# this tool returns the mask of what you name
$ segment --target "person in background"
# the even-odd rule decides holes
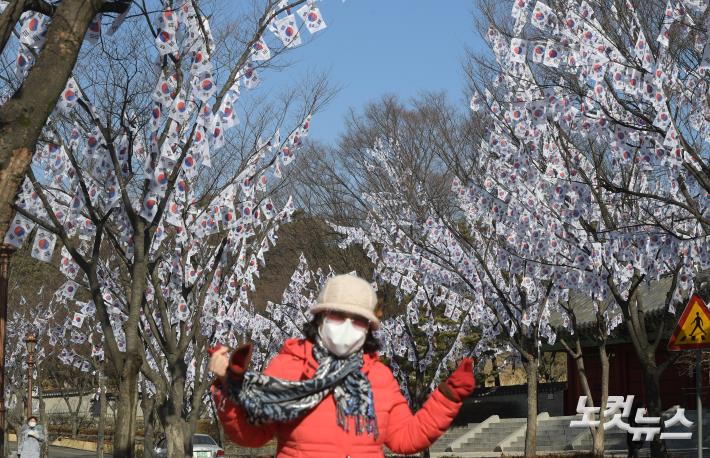
[[[383,457],[383,446],[398,454],[413,454],[428,448],[446,431],[461,407],[463,401],[475,388],[472,359],[465,358],[451,376],[434,390],[421,409],[413,415],[390,369],[378,359],[379,344],[372,332],[379,327],[379,320],[375,313],[377,298],[372,286],[366,281],[353,275],[337,275],[327,281],[310,311],[313,317],[303,330],[304,338],[287,340],[280,352],[262,373],[247,370],[251,359],[252,344],[241,345],[229,356],[227,347],[213,349],[208,368],[217,376],[212,391],[219,418],[228,437],[237,444],[248,447],[259,447],[276,438],[278,458],[295,457],[323,458],[342,457]]]
[[[18,440],[18,456],[21,458],[39,458],[41,455],[41,443],[45,441],[45,437],[42,426],[37,424],[37,418],[33,416],[28,418],[27,422],[21,429]]]

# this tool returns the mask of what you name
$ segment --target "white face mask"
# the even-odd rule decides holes
[[[346,319],[341,323],[334,323],[325,317],[319,328],[319,335],[322,340],[323,344],[330,352],[339,357],[346,357],[358,351],[363,345],[367,335],[367,331],[353,326],[351,319]]]
[[[34,427],[36,426],[36,422],[35,421],[32,421],[28,422],[28,424],[30,427]]]

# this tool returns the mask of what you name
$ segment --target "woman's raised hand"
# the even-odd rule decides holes
[[[449,399],[456,402],[460,402],[471,394],[475,388],[475,378],[473,372],[474,361],[470,358],[464,358],[458,367],[450,376],[446,381],[442,382],[439,386],[440,391]]]
[[[228,378],[234,380],[241,380],[249,367],[252,355],[252,344],[246,343],[236,348],[231,355],[228,354],[229,348],[219,344],[209,350],[210,358],[208,369],[216,375],[220,382],[224,384]]]
[[[211,355],[208,365],[208,369],[223,383],[226,381],[228,366],[229,368],[229,347],[223,346],[219,346],[213,350],[215,351],[210,351]]]
[[[229,358],[229,363],[227,371],[230,378],[239,380],[242,379],[250,364],[252,355],[252,343],[246,343],[237,347]]]

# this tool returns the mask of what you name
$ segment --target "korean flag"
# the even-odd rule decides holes
[[[248,63],[243,73],[244,77],[244,83],[247,89],[253,89],[257,87],[260,83],[260,79],[256,70],[252,64]]]
[[[75,312],[72,322],[72,325],[77,328],[81,328],[85,319],[85,315],[81,313],[77,312]]]
[[[178,47],[177,43],[175,39],[175,29],[171,28],[164,28],[159,31],[155,40],[156,46],[161,56],[178,52]]]
[[[263,61],[267,60],[271,58],[271,53],[269,48],[263,38],[261,38],[252,46],[251,57],[252,61]]]
[[[20,214],[17,214],[4,238],[4,243],[9,244],[17,248],[21,247],[25,239],[31,230],[36,224],[34,223]]]
[[[81,94],[78,85],[72,76],[67,82],[65,89],[62,92],[58,101],[57,106],[61,113],[65,114],[69,114],[76,104]]]
[[[315,33],[326,28],[326,24],[322,17],[320,10],[316,7],[309,4],[306,4],[297,11],[297,12],[301,17],[306,25],[310,33]]]
[[[100,38],[101,34],[101,24],[102,14],[100,13],[94,17],[89,25],[88,29],[86,33],[86,38],[88,42],[92,44],[96,44]]]
[[[285,46],[289,48],[298,46],[302,43],[301,39],[294,15],[291,14],[281,19],[274,19],[272,25],[272,30],[282,42]]]
[[[510,52],[509,56],[511,61],[514,62],[521,63],[525,62],[526,57],[527,45],[527,41],[522,39],[516,38],[511,39]]]
[[[56,240],[56,235],[41,227],[39,227],[35,235],[31,256],[34,258],[44,262],[50,262],[51,260]]]

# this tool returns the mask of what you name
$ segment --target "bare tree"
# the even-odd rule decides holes
[[[80,93],[46,129],[46,137],[18,200],[18,224],[39,225],[35,245],[62,243],[64,272],[69,278],[57,295],[72,301],[77,290],[87,291],[91,304],[74,318],[82,322],[87,314],[96,315],[100,344],[119,379],[119,395],[114,433],[114,454],[133,456],[140,372],[149,380],[147,395],[156,394],[156,407],[167,436],[170,457],[191,453],[191,434],[201,410],[209,380],[205,372],[204,349],[220,336],[209,330],[205,318],[214,316],[214,288],[230,288],[230,297],[246,295],[258,261],[274,241],[267,238],[292,209],[279,210],[266,191],[277,182],[307,134],[311,115],[331,96],[323,79],[317,79],[277,100],[258,101],[239,112],[240,84],[253,89],[259,82],[257,69],[269,67],[270,52],[263,35],[270,26],[284,47],[273,50],[275,56],[301,38],[289,10],[301,6],[304,18],[315,5],[301,0],[290,3],[264,1],[245,35],[231,35],[229,31],[213,38],[205,15],[193,1],[160,11],[157,29],[134,26],[126,36],[134,46],[116,45],[94,50],[105,65],[84,67],[72,83]],[[156,40],[161,59],[155,72],[145,63],[152,58],[140,47],[146,40]],[[242,118],[241,128],[228,130],[238,124],[237,110]],[[238,280],[228,276],[233,270],[241,272]],[[12,236],[8,240],[19,245],[23,239]],[[303,30],[318,31],[307,21]],[[78,331],[79,340],[86,340],[86,331]],[[142,8],[147,20],[153,14]]]
[[[19,59],[35,62],[28,70],[23,68],[20,81],[5,81],[3,103],[0,107],[0,226],[3,237],[11,221],[13,213],[12,204],[26,172],[30,166],[37,142],[47,121],[69,78],[80,53],[86,32],[92,22],[105,13],[126,14],[131,5],[131,0],[124,0],[112,2],[99,0],[71,0],[55,4],[41,0],[19,0],[9,2],[0,16],[0,47],[5,58],[19,47]],[[17,36],[16,44],[12,37]]]
[[[623,320],[643,368],[649,409],[655,416],[661,412],[658,378],[674,357],[658,363],[655,354],[671,320],[661,319],[656,327],[647,322],[648,307],[643,304],[642,289],[660,281],[668,288],[662,310],[671,315],[692,286],[692,278],[707,268],[707,255],[702,247],[707,237],[707,148],[701,138],[706,129],[701,114],[694,115],[680,107],[698,105],[696,113],[706,113],[703,96],[707,58],[703,52],[706,30],[692,25],[700,22],[704,8],[667,8],[663,2],[591,2],[580,5],[562,2],[511,5],[496,2],[482,1],[480,29],[488,41],[494,57],[474,55],[470,66],[472,109],[484,118],[489,130],[487,145],[495,147],[499,160],[524,166],[515,176],[530,177],[530,171],[556,185],[548,195],[549,205],[542,201],[538,211],[553,213],[564,229],[561,237],[586,248],[562,264],[581,269],[561,280],[562,287],[576,284],[599,305],[611,300]],[[654,456],[662,455],[662,445],[656,437],[652,447]],[[499,190],[511,185],[509,178],[496,183]],[[517,150],[501,148],[501,141],[512,142]]]

